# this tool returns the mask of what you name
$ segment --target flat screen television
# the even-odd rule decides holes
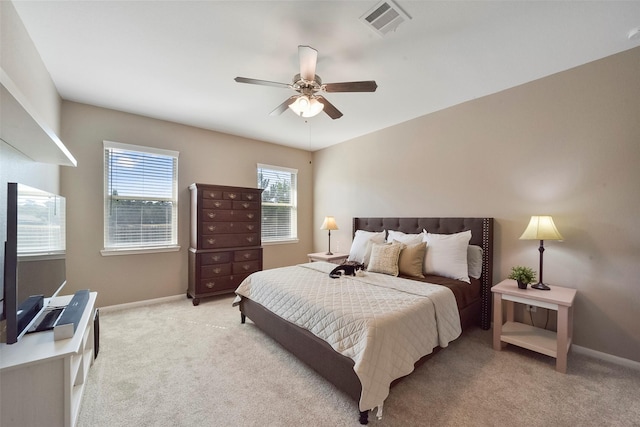
[[[6,344],[13,344],[24,334],[28,325],[43,308],[44,298],[55,297],[66,283],[66,240],[65,201],[64,197],[17,183],[8,183],[7,194],[7,228],[4,258],[4,280],[2,292],[3,300],[1,318],[5,320],[6,332]]]

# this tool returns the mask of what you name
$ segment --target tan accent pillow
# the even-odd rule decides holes
[[[423,272],[423,266],[426,250],[426,243],[423,242],[405,246],[400,253],[398,262],[399,272],[402,274],[413,277],[424,278]]]
[[[399,272],[398,265],[398,258],[403,246],[402,244],[396,244],[387,243],[385,244],[373,244],[371,250],[371,255],[367,269],[366,271],[386,274],[394,276],[398,276]]]

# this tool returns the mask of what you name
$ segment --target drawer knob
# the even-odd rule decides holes
[[[208,197],[211,198],[215,198],[215,194],[214,192],[210,192],[209,194],[208,192]]]
[[[246,264],[243,266],[243,270],[248,271],[251,267],[251,266]]]
[[[245,209],[250,207],[251,206],[250,203],[246,202],[241,205],[245,208]]]
[[[254,238],[255,237],[248,237],[245,239],[249,242],[253,242]]]
[[[249,194],[246,196],[248,200],[253,200],[254,196],[253,194]]]
[[[211,289],[215,286],[215,282],[207,282],[205,286],[210,289]]]
[[[252,230],[254,229],[254,225],[250,224],[248,224],[247,227],[248,230]]]
[[[218,201],[214,203],[215,208],[216,207],[220,207],[222,204],[222,203]]]
[[[247,253],[245,253],[244,256],[245,259],[249,259],[251,256],[251,254]]]
[[[216,213],[209,212],[208,214],[207,214],[209,218],[214,218],[216,215]]]
[[[237,197],[238,196],[234,193],[230,193],[229,196],[230,199],[236,199]]]
[[[206,241],[210,244],[214,244],[216,241],[216,239],[213,239],[211,238]]]
[[[210,258],[214,261],[219,261],[221,257],[219,255],[215,255]]]
[[[215,268],[214,271],[215,274],[219,274],[221,272],[221,268]]]
[[[209,231],[214,231],[217,227],[218,226],[209,225],[208,228]]]
[[[252,213],[248,213],[247,216],[247,218],[252,219],[253,219],[255,215]]]

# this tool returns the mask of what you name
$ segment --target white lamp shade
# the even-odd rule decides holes
[[[532,216],[526,229],[520,237],[520,239],[527,240],[562,240],[564,239],[556,227],[551,216]]]
[[[317,99],[312,97],[310,98],[305,95],[301,95],[288,107],[298,115],[304,117],[312,117],[320,113],[324,109],[324,104],[320,103]]]
[[[326,216],[321,227],[321,230],[337,230],[339,229],[337,225],[333,216]]]

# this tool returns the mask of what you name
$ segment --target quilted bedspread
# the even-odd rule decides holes
[[[367,272],[364,277],[349,276],[333,279],[327,276],[336,264],[317,262],[257,272],[248,277],[236,290],[236,295],[255,301],[279,316],[311,332],[331,345],[335,351],[354,360],[354,369],[363,386],[358,408],[363,411],[381,407],[388,394],[391,382],[412,372],[416,361],[425,355],[430,354],[436,346],[445,347],[462,333],[457,306],[453,293],[446,287],[374,273]]]

